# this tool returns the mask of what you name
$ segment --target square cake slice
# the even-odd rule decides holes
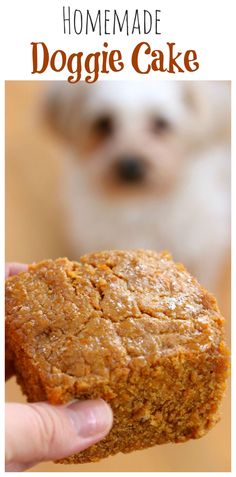
[[[104,398],[113,409],[114,423],[110,433],[102,441],[79,453],[68,457],[62,462],[77,463],[94,461],[119,452],[127,452],[169,442],[180,442],[201,437],[218,421],[220,405],[225,388],[229,364],[229,354],[224,341],[223,325],[224,321],[214,297],[205,290],[186,270],[183,265],[173,262],[169,254],[142,250],[128,251],[107,251],[84,256],[77,262],[72,262],[65,258],[44,261],[30,266],[28,271],[12,277],[6,281],[6,340],[8,357],[12,360],[18,381],[30,402],[46,400],[53,404],[65,403],[74,399]]]

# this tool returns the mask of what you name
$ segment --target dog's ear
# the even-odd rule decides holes
[[[230,82],[226,81],[183,81],[183,97],[185,104],[188,109],[190,118],[190,125],[192,117],[192,125],[195,129],[195,133],[200,136],[205,135],[209,137],[213,135],[221,134],[229,129],[230,125]]]
[[[183,94],[183,98],[186,106],[189,110],[191,112],[195,114],[200,115],[205,114],[206,104],[204,100],[204,96],[202,86],[197,80],[197,82],[193,81],[185,81],[182,86]]]
[[[231,120],[231,81],[202,81],[202,87],[204,90],[205,96],[205,101],[208,102],[210,111],[211,119],[212,135],[213,133],[219,140],[220,136],[226,138],[230,138]]]
[[[80,114],[85,97],[85,90],[87,89],[83,83],[79,83],[78,85],[72,85],[63,81],[52,81],[45,95],[41,109],[41,115],[45,125],[49,128],[52,133],[60,139],[68,141],[70,140],[76,128],[77,135],[79,131]]]

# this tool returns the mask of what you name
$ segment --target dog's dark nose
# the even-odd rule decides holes
[[[130,156],[125,156],[127,157],[122,157],[117,160],[115,164],[115,169],[116,173],[120,180],[124,181],[125,182],[137,182],[143,180],[145,176],[146,172],[146,164],[144,160],[142,159]]]

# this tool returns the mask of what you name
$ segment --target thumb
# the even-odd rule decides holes
[[[44,402],[32,404],[6,404],[6,436],[5,440],[6,452],[6,471],[20,471],[30,467],[40,461],[55,460],[83,450],[105,437],[112,425],[112,411],[106,402],[101,399],[74,402],[69,405],[54,406]]]

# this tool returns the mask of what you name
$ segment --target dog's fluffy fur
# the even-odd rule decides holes
[[[53,84],[47,99],[47,118],[62,141],[64,160],[64,168],[62,192],[66,215],[65,227],[70,243],[70,256],[73,249],[76,256],[89,251],[116,248],[147,248],[155,250],[169,249],[175,260],[180,260],[206,285],[213,289],[219,268],[229,247],[230,194],[230,86],[228,82],[164,81],[126,82],[105,81],[90,85],[85,84],[71,85],[59,82]],[[142,164],[142,172],[138,180],[124,180],[117,172],[117,166],[123,158],[130,158]]]

